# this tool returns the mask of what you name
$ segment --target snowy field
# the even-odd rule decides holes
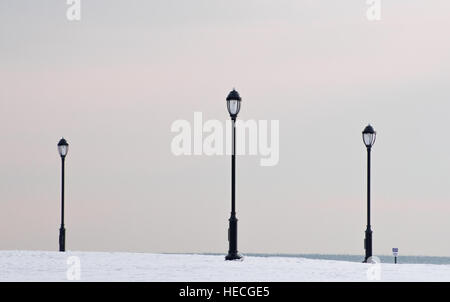
[[[0,281],[70,281],[79,277],[80,281],[179,281],[183,282],[196,281],[228,281],[233,282],[244,281],[378,281],[435,281],[450,281],[450,265],[410,264],[380,264],[373,265],[340,261],[317,260],[287,257],[246,257],[244,261],[224,261],[224,256],[177,254],[112,253],[94,252],[69,252],[65,253],[30,251],[0,251]]]

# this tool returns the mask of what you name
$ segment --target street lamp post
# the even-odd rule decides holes
[[[375,142],[376,138],[376,133],[371,125],[369,125],[362,131],[363,141],[367,149],[367,227],[366,227],[364,244],[365,252],[365,257],[364,261],[366,264],[368,260],[372,255],[372,241],[371,218],[370,212],[371,202],[371,149]]]
[[[59,141],[58,146],[58,150],[61,157],[62,163],[62,171],[61,178],[62,176],[61,189],[61,223],[59,235],[59,251],[61,252],[65,252],[65,237],[64,216],[64,190],[65,162],[65,158],[67,154],[69,145],[68,145],[67,141],[63,138]]]
[[[238,92],[233,89],[229,94],[226,99],[227,103],[227,108],[231,118],[232,122],[232,158],[231,165],[232,163],[231,195],[231,215],[229,219],[228,239],[229,243],[229,250],[227,256],[224,258],[227,260],[235,260],[243,258],[238,252],[237,247],[237,224],[238,220],[236,216],[235,205],[235,171],[236,159],[235,157],[236,149],[235,145],[236,141],[236,137],[235,125],[237,116],[240,110],[241,102],[241,98]]]

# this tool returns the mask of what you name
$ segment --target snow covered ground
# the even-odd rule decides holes
[[[179,281],[183,282],[194,281],[310,281],[377,281],[378,277],[382,281],[450,281],[450,265],[408,264],[377,264],[373,265],[340,261],[317,260],[287,257],[246,257],[244,261],[224,261],[224,256],[177,254],[114,253],[94,252],[69,252],[65,253],[32,251],[0,251],[0,281],[70,281],[79,277],[81,281]]]

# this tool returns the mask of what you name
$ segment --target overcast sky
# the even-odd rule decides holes
[[[193,122],[194,112],[202,112],[204,120],[213,119],[224,121],[228,118],[225,102],[226,95],[235,86],[244,100],[239,119],[280,120],[280,162],[274,167],[261,167],[259,156],[240,156],[237,161],[237,213],[239,220],[239,251],[243,253],[327,253],[364,254],[363,243],[366,220],[366,153],[360,133],[370,121],[379,134],[373,150],[373,202],[372,215],[374,254],[391,254],[391,247],[398,247],[402,255],[450,255],[450,154],[449,124],[450,100],[450,25],[448,1],[382,0],[381,21],[367,21],[367,1],[232,0],[82,1],[81,22],[70,22],[66,19],[67,1],[0,0],[0,249],[57,250],[60,218],[60,161],[56,145],[62,135],[71,144],[66,161],[66,209],[67,249],[95,251],[178,252],[228,252],[227,232],[230,207],[230,156],[173,156],[170,147],[173,136],[170,125],[179,118]]]

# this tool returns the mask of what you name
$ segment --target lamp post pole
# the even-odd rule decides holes
[[[65,184],[65,158],[67,154],[68,150],[68,145],[67,141],[63,138],[59,141],[58,146],[58,150],[61,157],[61,166],[62,164],[61,171],[61,225],[59,231],[59,251],[61,252],[65,252],[65,236],[64,215],[64,208],[65,190],[64,192]]]
[[[370,213],[371,207],[371,192],[370,194],[371,188],[371,147],[368,147],[367,150],[367,225],[365,233],[365,258],[364,262],[368,262],[367,261],[371,256],[372,258],[372,242],[371,217]]]
[[[228,238],[229,244],[229,250],[227,256],[224,258],[227,260],[237,260],[242,258],[237,249],[237,224],[238,220],[236,216],[235,184],[236,160],[236,119],[240,109],[240,105],[241,99],[237,91],[234,90],[230,92],[227,98],[227,106],[232,122],[232,145],[231,168],[231,214],[229,220]]]
[[[65,157],[61,157],[62,161],[62,173],[61,192],[61,222],[59,238],[59,249],[60,253],[65,251],[65,236],[64,217],[64,188],[65,168]]]

